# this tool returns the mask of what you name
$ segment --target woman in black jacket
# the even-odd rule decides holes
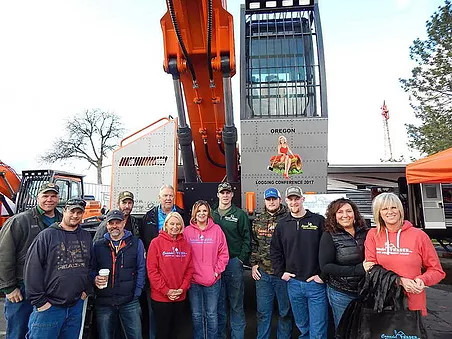
[[[344,311],[350,302],[358,296],[358,284],[365,274],[364,265],[371,265],[364,262],[364,243],[367,232],[367,227],[355,203],[348,199],[340,198],[330,203],[327,209],[326,215],[325,230],[321,238],[319,250],[319,255],[320,267],[323,275],[327,277],[327,293],[330,304],[332,308],[335,325],[337,327]]]

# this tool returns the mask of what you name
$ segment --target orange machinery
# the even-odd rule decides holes
[[[50,170],[28,170],[22,172],[22,180],[13,168],[0,161],[0,209],[3,213],[0,216],[0,228],[6,220],[17,212],[21,212],[33,207],[36,205],[36,197],[41,186],[47,182],[55,182],[60,188],[60,201],[58,205],[60,209],[64,206],[65,202],[70,198],[83,196],[83,176],[66,172]],[[101,213],[101,206],[100,201],[88,200],[83,218],[83,222],[97,220]],[[12,206],[11,202],[16,205]]]
[[[227,176],[228,182],[238,182],[237,130],[234,125],[232,107],[231,78],[236,72],[235,62],[233,28],[233,20],[231,14],[226,11],[226,2],[219,0],[166,0],[168,10],[161,20],[164,44],[164,69],[167,73],[172,74],[179,120],[178,135],[184,167],[185,183],[200,182],[220,182]],[[185,99],[190,126],[187,123],[184,102]],[[192,146],[193,140],[197,163],[196,168]]]
[[[0,212],[3,208],[6,211],[7,215],[0,215],[0,228],[9,216],[14,215],[14,211],[6,199],[7,198],[12,201],[15,201],[16,194],[18,193],[20,186],[20,179],[16,172],[11,167],[4,163],[0,159]]]

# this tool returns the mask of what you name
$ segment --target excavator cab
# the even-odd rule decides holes
[[[16,213],[22,212],[36,206],[36,200],[39,189],[45,182],[52,182],[58,185],[60,199],[57,208],[61,211],[68,199],[79,197],[84,198],[83,179],[83,175],[74,174],[62,171],[50,170],[27,170],[22,172],[22,177],[19,191],[17,195],[16,206]],[[91,200],[86,200],[87,204],[83,218],[84,221],[92,218],[96,218],[101,215],[101,205],[99,201]]]

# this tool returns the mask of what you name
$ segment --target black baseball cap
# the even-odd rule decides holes
[[[108,212],[105,219],[107,223],[111,221],[112,220],[118,220],[123,221],[125,217],[124,216],[123,212],[122,212],[119,210],[112,210]]]
[[[68,200],[67,201],[65,204],[65,208],[69,210],[72,210],[78,208],[82,210],[83,211],[85,211],[86,203],[83,199],[77,198],[73,198]]]

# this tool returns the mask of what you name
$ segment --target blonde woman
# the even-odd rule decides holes
[[[284,175],[283,173],[284,178],[288,179],[289,178],[288,173],[290,166],[291,160],[291,156],[293,157],[294,156],[288,145],[287,140],[287,138],[283,136],[279,136],[278,141],[278,154],[280,157],[280,162],[284,162]]]
[[[147,257],[147,270],[151,288],[152,307],[155,314],[157,326],[156,339],[177,338],[180,322],[178,318],[183,312],[183,305],[182,301],[186,298],[187,291],[189,288],[193,273],[191,247],[183,237],[184,223],[180,214],[176,212],[170,212],[166,217],[163,227],[158,236],[151,241]]]
[[[400,276],[400,283],[403,287],[407,297],[409,310],[420,310],[423,315],[427,315],[425,288],[441,281],[445,276],[437,254],[427,234],[420,229],[415,227],[408,221],[404,219],[404,211],[400,199],[394,193],[382,193],[373,200],[373,214],[376,226],[369,231],[365,242],[365,262],[379,264],[384,268],[392,271]],[[366,271],[372,266],[365,266]]]

